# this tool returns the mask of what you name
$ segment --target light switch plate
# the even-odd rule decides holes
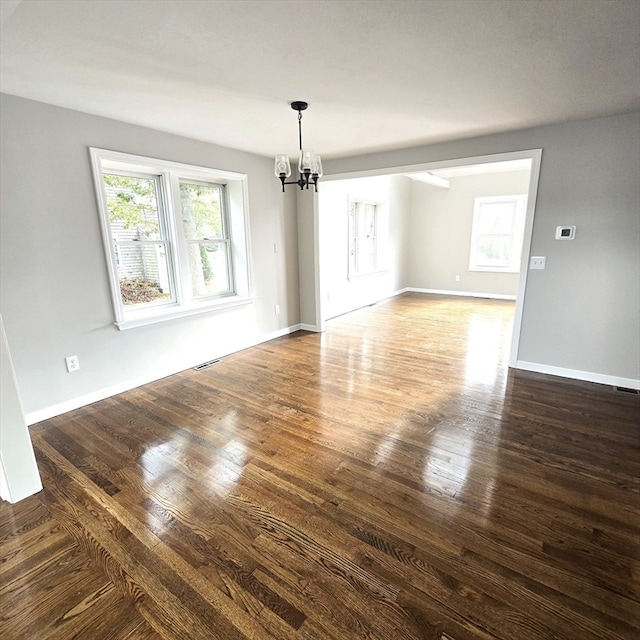
[[[530,269],[538,269],[542,270],[545,269],[546,263],[546,257],[532,256],[530,259]]]

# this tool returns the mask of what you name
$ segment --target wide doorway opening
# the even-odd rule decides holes
[[[405,292],[418,292],[446,296],[513,301],[513,319],[508,362],[514,367],[517,357],[541,154],[540,149],[389,169],[364,175],[330,176],[320,186],[318,202],[318,303],[322,322]]]

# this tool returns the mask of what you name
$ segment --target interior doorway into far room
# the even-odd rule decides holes
[[[327,176],[320,185],[316,220],[317,242],[317,300],[321,329],[327,320],[406,290],[516,300],[508,366],[515,366],[517,358],[541,155],[541,150],[530,150],[363,172],[346,176]],[[526,195],[519,246],[520,267],[517,272],[504,273],[470,269],[474,198],[486,196],[517,196]],[[455,221],[443,211],[445,202],[456,203]],[[364,273],[357,267],[358,251],[364,252]],[[424,235],[427,228],[431,234],[427,242]]]

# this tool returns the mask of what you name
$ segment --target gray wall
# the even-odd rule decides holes
[[[317,197],[308,190],[296,189],[288,193],[290,198],[293,193],[297,213],[299,254],[298,261],[300,321],[304,329],[321,331],[322,327],[322,320],[318,311],[319,303],[319,265],[318,218]]]
[[[217,146],[11,96],[1,96],[2,121],[1,284],[1,309],[23,404],[29,422],[141,382],[161,377],[277,335],[300,322],[297,252],[297,223],[292,198],[284,198],[272,172],[272,160]],[[254,302],[248,306],[204,314],[123,331],[115,327],[87,147],[91,146],[248,174],[250,237],[253,262]],[[64,356],[79,355],[81,370],[70,375],[65,370]],[[280,305],[280,316],[273,313],[275,304]]]
[[[299,323],[319,325],[318,215],[312,199],[282,193],[272,173],[272,160],[180,137],[9,96],[2,96],[2,177],[0,269],[1,309],[24,408],[30,421],[179,370],[285,332]],[[436,145],[327,161],[324,169],[328,176],[543,147],[542,165],[531,254],[547,256],[547,270],[529,272],[518,361],[559,372],[590,373],[634,381],[640,380],[640,143],[639,114],[633,114],[582,121]],[[89,145],[248,174],[255,302],[246,307],[191,317],[125,331],[115,329],[87,149]],[[555,226],[561,224],[577,224],[577,239],[571,242],[554,241]],[[406,256],[395,256],[398,267],[394,289],[409,285]],[[63,361],[66,355],[79,355],[81,370],[68,375]],[[280,316],[274,315],[275,304],[280,305]]]
[[[518,361],[524,366],[575,374],[594,374],[638,382],[640,374],[640,114],[636,113],[586,120],[440,144],[325,161],[325,174],[354,174],[366,170],[384,170],[397,167],[538,148],[543,148],[541,169],[531,251],[532,255],[547,256],[546,270],[529,272],[525,299]],[[555,226],[576,224],[578,237],[573,241],[555,241]]]
[[[409,267],[407,286],[414,288],[510,296],[516,297],[519,273],[504,273],[469,271],[469,258],[473,219],[474,201],[475,197],[526,194],[529,186],[529,170],[455,177],[449,179],[450,189],[437,187],[412,179],[409,242],[407,248],[409,256]],[[456,275],[460,275],[460,281],[455,280]]]

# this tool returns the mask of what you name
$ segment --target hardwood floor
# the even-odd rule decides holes
[[[31,427],[45,491],[16,505],[0,505],[0,638],[9,639],[250,639],[613,640],[640,638],[640,396],[608,387],[506,369],[513,303],[408,294],[330,321],[326,334],[298,333],[237,353],[202,371],[189,370]]]

